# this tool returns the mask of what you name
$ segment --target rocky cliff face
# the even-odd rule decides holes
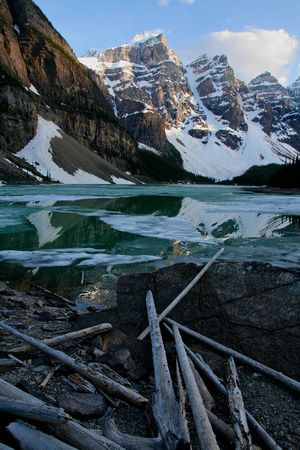
[[[135,161],[137,148],[135,142],[125,131],[115,118],[113,111],[102,92],[89,77],[66,42],[53,27],[37,6],[30,0],[0,0],[0,58],[2,79],[0,84],[1,94],[0,108],[2,113],[0,145],[2,149],[10,153],[15,153],[23,148],[35,134],[37,123],[37,114],[55,123],[64,131],[88,148],[120,168],[125,170],[130,169],[130,164]]]
[[[199,58],[189,66],[196,77],[198,95],[205,107],[209,109],[213,114],[222,118],[223,124],[227,123],[233,130],[240,129],[247,130],[244,114],[239,99],[239,91],[241,82],[237,80],[233,70],[228,63],[227,57],[223,55],[210,58],[206,55]]]
[[[139,142],[160,152],[168,151],[168,141],[180,152],[185,169],[195,173],[218,179],[226,179],[244,172],[253,165],[276,163],[282,163],[295,157],[300,149],[299,134],[299,117],[298,110],[288,91],[284,89],[272,75],[267,72],[259,76],[248,85],[237,79],[225,55],[210,57],[204,55],[184,68],[176,53],[169,48],[164,36],[146,32],[136,36],[128,44],[115,48],[111,48],[98,55],[92,52],[80,59],[106,87],[106,94],[112,105],[118,118],[134,135]]]
[[[157,35],[148,33],[135,36],[128,44],[115,48],[111,48],[100,54],[98,58],[80,58],[81,62],[94,70],[105,83],[117,116],[126,128],[130,130],[139,142],[155,148],[161,151],[167,151],[169,147],[165,132],[166,129],[179,126],[192,115],[196,123],[203,123],[199,107],[195,101],[185,75],[185,71],[176,53],[168,47],[165,37],[161,34]]]
[[[279,142],[286,142],[298,150],[300,150],[300,140],[299,136],[300,126],[300,112],[296,103],[291,96],[288,90],[284,88],[270,72],[265,72],[249,82],[249,92],[241,94],[244,101],[244,108],[250,111],[254,112],[252,121],[260,123],[265,133],[269,136],[276,135]]]

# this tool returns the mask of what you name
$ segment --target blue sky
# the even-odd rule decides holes
[[[151,0],[34,0],[56,28],[68,42],[78,57],[93,47],[104,49],[121,45],[130,41],[134,35],[147,31],[161,30],[165,36],[170,47],[177,51],[179,58],[185,63],[191,62],[204,53],[211,55],[225,53],[237,76],[247,82],[267,69],[285,85],[293,83],[300,74],[300,53],[299,49],[300,37],[300,0]]]

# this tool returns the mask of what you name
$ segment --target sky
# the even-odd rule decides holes
[[[294,82],[300,75],[300,26],[300,0],[93,0],[34,0],[55,27],[71,46],[77,57],[81,56],[88,50],[95,47],[103,50],[125,44],[131,40],[134,35],[147,31],[162,31],[170,47],[176,51],[182,62],[186,64],[193,61],[205,53],[211,56],[225,53],[238,78],[248,83],[251,79],[268,70],[285,86]]]

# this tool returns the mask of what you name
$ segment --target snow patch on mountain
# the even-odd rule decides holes
[[[20,158],[24,158],[29,163],[35,167],[38,172],[45,176],[49,176],[52,180],[67,184],[112,184],[102,179],[79,168],[72,174],[67,172],[56,164],[53,159],[53,152],[51,146],[51,140],[54,138],[58,138],[62,139],[62,136],[60,128],[52,122],[44,119],[40,116],[38,116],[38,124],[35,137],[21,150],[15,155]],[[118,184],[128,183],[128,181],[124,179],[115,177],[112,181]]]

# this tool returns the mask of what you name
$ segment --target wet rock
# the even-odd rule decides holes
[[[92,418],[101,417],[104,415],[107,409],[107,404],[105,399],[103,395],[99,394],[79,393],[65,393],[58,396],[57,399],[58,406],[64,409],[68,413],[77,418],[81,420],[87,420]]]
[[[54,319],[51,313],[47,311],[36,312],[37,319],[42,322],[53,322],[54,320]]]
[[[114,368],[120,367],[127,372],[132,378],[136,380],[147,374],[152,367],[151,349],[149,343],[131,337],[120,331],[112,329],[112,330],[105,334],[96,336],[93,341],[95,348],[94,353],[96,357],[96,361],[107,364]]]
[[[17,385],[18,388],[38,399],[52,406],[56,406],[56,402],[53,398],[48,395],[44,394],[41,390],[36,387],[35,387],[26,380],[21,380]]]

